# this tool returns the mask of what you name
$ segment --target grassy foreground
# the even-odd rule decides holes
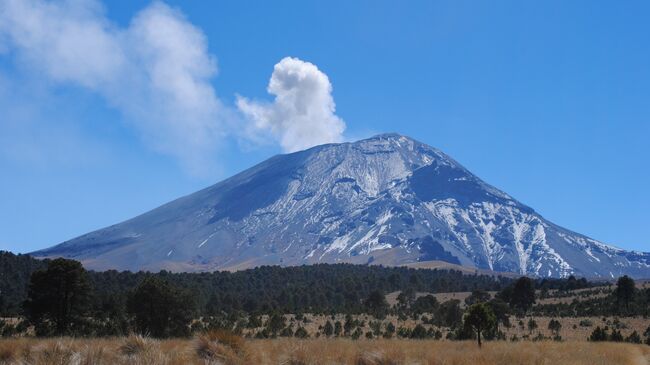
[[[238,337],[204,335],[191,340],[154,340],[137,336],[112,339],[38,339],[26,338],[0,340],[0,364],[75,364],[84,365],[115,364],[250,364],[346,364],[365,365],[398,364],[461,365],[465,364],[480,365],[494,364],[515,365],[558,365],[563,364],[582,365],[599,365],[603,364],[630,365],[650,364],[650,346],[616,343],[558,342],[487,342],[481,350],[473,342],[394,340],[354,341],[342,339],[316,339],[308,340],[286,339],[262,340],[244,340]]]

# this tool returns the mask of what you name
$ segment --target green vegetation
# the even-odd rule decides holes
[[[188,292],[181,290],[158,278],[152,276],[144,279],[130,295],[127,301],[128,313],[132,315],[135,330],[140,333],[146,333],[158,338],[188,336],[190,333],[188,325],[194,317],[194,305],[192,297]]]
[[[470,327],[475,331],[479,348],[482,344],[481,339],[481,335],[486,332],[495,330],[497,321],[491,307],[484,303],[478,303],[470,306],[464,319],[465,325]]]
[[[619,306],[619,310],[629,311],[630,305],[634,298],[635,290],[636,292],[634,280],[627,276],[620,277],[617,282],[617,287],[614,293]]]
[[[511,307],[520,313],[525,313],[534,305],[536,300],[535,295],[535,285],[532,279],[526,277],[522,277],[513,282],[515,283],[500,293],[500,298],[509,303]]]
[[[39,261],[27,256],[0,253],[0,286],[2,290],[0,316],[21,319],[13,322],[0,321],[0,335],[11,336],[32,327],[39,336],[65,335],[74,336],[119,336],[134,332],[160,338],[189,336],[193,332],[217,329],[232,330],[259,338],[324,336],[322,337],[439,339],[443,337],[454,340],[471,339],[481,340],[505,339],[511,325],[511,317],[515,315],[521,331],[529,331],[520,338],[538,340],[552,338],[559,341],[562,324],[557,318],[573,316],[626,317],[647,315],[650,296],[647,289],[639,290],[631,278],[622,277],[613,289],[577,278],[535,280],[524,277],[516,279],[475,274],[469,275],[456,271],[416,269],[342,264],[293,267],[262,267],[245,271],[204,273],[88,272],[76,261],[60,259]],[[608,327],[596,327],[590,337],[591,341],[625,341],[633,343],[650,343],[650,330],[633,332],[617,319],[603,320]],[[432,293],[472,292],[461,300],[453,298],[439,301]],[[585,295],[583,300],[540,302],[540,298],[560,298]],[[539,313],[554,318],[549,322],[536,322],[534,318]],[[398,292],[394,306],[387,302],[386,293]],[[592,327],[594,322],[584,319],[578,324],[582,327]],[[310,325],[312,319],[320,315],[328,320]],[[541,333],[547,329],[554,337],[546,337]],[[414,322],[408,327],[403,324],[408,318]]]
[[[27,297],[28,283],[32,273],[40,269],[44,269],[47,265],[46,261],[37,260],[27,255],[15,255],[8,252],[0,251],[0,316],[8,317],[21,312],[21,307],[23,302]]]
[[[90,288],[86,271],[79,262],[62,259],[57,259],[49,262],[46,269],[36,271],[32,274],[28,290],[27,299],[24,304],[25,315],[30,322],[34,324],[37,335],[67,335],[72,334],[83,325],[84,317],[88,314],[90,299]]]
[[[650,288],[640,289],[636,288],[634,280],[625,275],[617,280],[616,284],[613,290],[605,286],[602,286],[583,291],[579,294],[585,299],[579,301],[575,300],[569,303],[538,304],[531,308],[531,314],[538,316],[563,317],[596,317],[619,316],[630,317],[639,316],[648,317],[650,314]],[[569,296],[570,290],[560,290],[554,297],[561,298],[563,293]],[[590,327],[592,324],[584,322],[579,324],[584,327]]]
[[[105,271],[101,272],[88,272],[89,282],[92,288],[91,309],[95,316],[105,317],[116,312],[125,312],[127,296],[147,277],[154,276],[175,286],[190,291],[195,299],[197,314],[201,316],[211,316],[241,313],[262,313],[267,314],[277,311],[283,313],[365,313],[370,310],[383,311],[382,306],[372,301],[365,302],[374,291],[382,294],[410,289],[419,292],[457,292],[478,289],[489,291],[499,290],[511,283],[512,279],[485,275],[466,275],[459,271],[416,269],[345,264],[319,264],[307,266],[291,267],[265,266],[237,272],[185,273],[173,273],[162,271],[158,273]],[[22,315],[22,303],[27,297],[27,288],[30,276],[34,271],[46,268],[48,260],[40,261],[24,255],[16,255],[6,252],[0,252],[0,289],[4,303],[0,311],[0,316],[8,317]]]
[[[549,323],[548,325],[548,329],[552,332],[555,337],[557,338],[559,337],[559,333],[562,327],[561,323],[557,320],[556,319],[552,319]]]

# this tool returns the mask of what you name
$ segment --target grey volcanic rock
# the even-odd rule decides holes
[[[503,192],[485,183],[441,151],[406,137],[395,134],[386,134],[352,143],[322,145],[301,152],[276,156],[213,186],[176,200],[125,222],[90,233],[36,253],[40,257],[61,256],[81,260],[88,268],[100,270],[108,269],[193,271],[234,270],[263,265],[297,265],[323,262],[378,263],[389,265],[404,265],[427,261],[442,261],[474,268],[531,275],[561,277],[571,275],[610,278],[626,274],[636,277],[650,277],[650,254],[620,250],[557,226]]]

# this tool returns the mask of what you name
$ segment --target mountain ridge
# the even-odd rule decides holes
[[[455,160],[441,151],[411,138],[394,133],[385,133],[361,141],[322,145],[294,153],[274,156],[233,176],[197,192],[180,198],[124,222],[86,234],[35,254],[40,257],[61,256],[79,259],[89,268],[139,270],[206,271],[257,266],[266,264],[295,265],[323,262],[346,262],[364,264],[380,261],[395,265],[405,265],[425,261],[440,260],[473,268],[530,275],[562,277],[572,275],[609,278],[623,274],[650,277],[650,254],[618,249],[549,222],[531,208],[477,177]]]

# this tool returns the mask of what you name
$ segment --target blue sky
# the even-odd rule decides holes
[[[218,181],[275,154],[321,141],[358,139],[382,132],[400,132],[443,150],[480,177],[537,210],[552,222],[622,248],[650,251],[646,226],[650,202],[648,160],[650,153],[650,31],[648,2],[534,1],[413,1],[400,3],[377,1],[262,1],[184,2],[114,1],[104,4],[87,0],[55,2],[0,0],[0,249],[22,252],[43,248],[128,218]],[[313,82],[298,92],[299,104],[317,111],[308,122],[293,114],[295,104],[283,104],[284,89],[266,92],[271,77],[283,83],[293,71],[306,73]],[[170,78],[156,79],[156,71]],[[38,15],[39,22],[26,21]]]

